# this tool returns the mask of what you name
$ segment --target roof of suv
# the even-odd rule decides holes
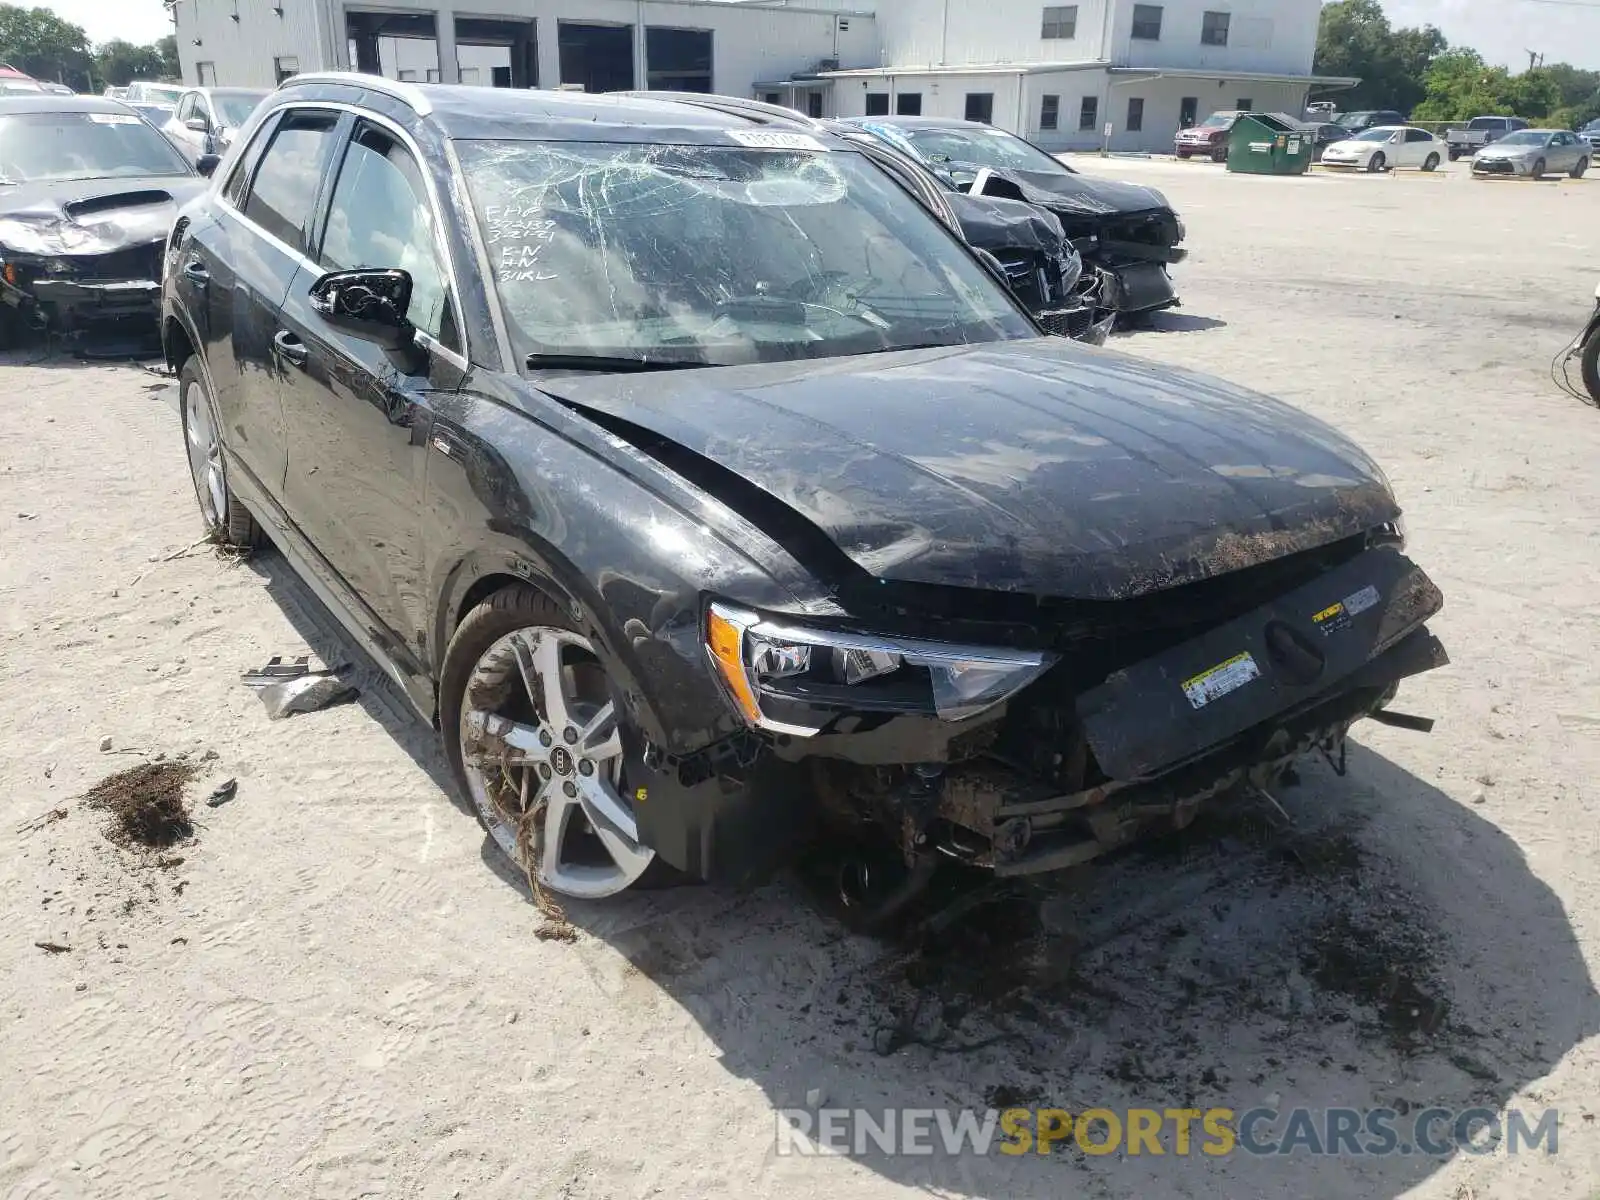
[[[329,72],[297,75],[285,81],[274,95],[298,91],[330,95],[345,89],[357,89],[397,99],[453,139],[658,142],[660,131],[671,128],[677,141],[726,144],[726,131],[743,131],[777,122],[758,113],[657,98],[622,94],[602,94],[457,85],[399,83],[376,76]]]
[[[41,92],[36,94],[11,94],[0,98],[0,115],[71,112],[121,114],[128,115],[131,111],[130,107],[122,101],[100,97]]]

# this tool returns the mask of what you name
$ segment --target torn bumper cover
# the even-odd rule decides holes
[[[780,687],[770,696],[734,698],[740,704],[758,703],[781,721],[687,760],[667,760],[643,750],[640,776],[651,802],[641,806],[642,830],[669,838],[658,847],[668,860],[715,878],[736,878],[772,865],[814,825],[890,836],[909,860],[930,850],[1006,876],[1053,871],[1086,862],[1155,829],[1183,827],[1203,803],[1245,787],[1270,787],[1297,758],[1318,750],[1338,754],[1352,723],[1383,710],[1402,680],[1446,664],[1448,656],[1424,623],[1442,607],[1442,596],[1428,577],[1393,545],[1372,545],[1282,594],[1201,631],[1184,629],[1163,650],[1107,670],[1105,643],[1033,657],[1041,671],[1027,672],[1017,662],[957,664],[951,677],[1009,671],[1023,683],[1001,702],[979,693],[976,715],[902,695],[877,707],[840,708],[842,688]],[[881,657],[860,662],[861,669],[888,669]],[[1171,602],[1182,608],[1185,589],[1175,589]]]

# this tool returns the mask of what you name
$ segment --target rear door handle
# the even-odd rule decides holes
[[[308,357],[308,348],[298,337],[288,330],[279,330],[273,340],[275,351],[293,366],[304,366]]]
[[[198,285],[203,286],[209,282],[209,273],[202,261],[198,259],[190,259],[185,265],[183,269],[185,275],[189,280]]]

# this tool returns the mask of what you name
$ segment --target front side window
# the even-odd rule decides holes
[[[1227,46],[1231,14],[1224,12],[1216,12],[1208,11],[1203,14],[1201,41],[1203,45],[1214,46]]]
[[[282,120],[267,145],[242,206],[243,214],[271,236],[298,251],[303,245],[303,230],[317,197],[325,155],[337,121],[335,113],[291,112]]]
[[[1052,6],[1043,8],[1041,37],[1046,40],[1066,40],[1075,38],[1078,10],[1077,4],[1069,6]]]
[[[1057,130],[1059,120],[1059,95],[1047,95],[1042,95],[1041,104],[1040,127],[1043,130]]]
[[[1160,40],[1163,14],[1163,7],[1159,5],[1135,4],[1133,11],[1131,37],[1140,40]]]
[[[1431,140],[1431,136],[1427,131],[1419,129],[1411,129],[1407,131],[1406,138],[1407,142],[1427,142]]]
[[[1031,336],[1031,328],[1007,294],[959,245],[931,213],[862,155],[851,152],[748,148],[742,146],[462,141],[457,149],[489,258],[492,281],[515,347],[533,369],[548,355],[702,366],[802,359]]]
[[[419,166],[405,148],[387,134],[368,125],[359,130],[347,149],[333,193],[318,263],[331,272],[361,268],[402,269],[410,273],[413,287],[408,317],[416,327],[452,349],[460,349],[448,303],[448,285],[437,251],[433,211]]]
[[[22,113],[0,117],[0,179],[9,184],[149,176],[173,176],[193,174],[172,143],[138,116],[128,112],[71,112]]]

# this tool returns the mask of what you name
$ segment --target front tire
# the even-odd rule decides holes
[[[1530,172],[1530,178],[1537,180],[1542,180],[1547,170],[1547,164],[1545,159],[1541,158],[1535,162]]]
[[[1373,155],[1368,164],[1368,171],[1371,173],[1381,173],[1385,171],[1387,167],[1387,161],[1386,157],[1381,151]]]
[[[233,495],[228,487],[223,449],[215,407],[201,370],[198,357],[192,355],[184,362],[179,379],[180,414],[192,481],[206,531],[217,544],[245,548],[256,544],[259,534],[253,515]]]
[[[635,886],[663,882],[670,872],[641,841],[623,774],[623,742],[606,663],[561,605],[528,586],[514,585],[495,593],[465,616],[449,643],[440,680],[440,727],[453,776],[496,847],[519,872],[530,875],[538,887],[565,897],[602,900]]]
[[[1428,157],[1423,165],[1422,170],[1429,173],[1433,172],[1440,166],[1440,156],[1436,153],[1432,153]]]
[[[1580,179],[1584,177],[1590,165],[1590,160],[1586,157],[1579,160],[1570,173],[1570,177],[1574,179]]]

